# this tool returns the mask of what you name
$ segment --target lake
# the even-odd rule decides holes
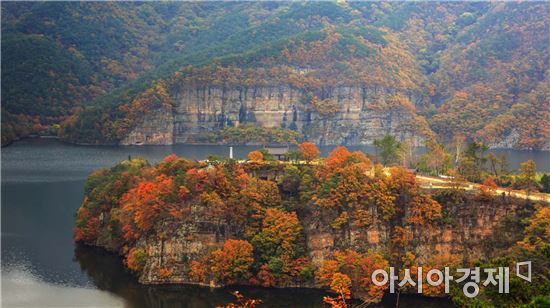
[[[203,159],[210,155],[228,156],[228,146],[206,145],[143,146],[120,147],[112,146],[76,146],[49,139],[30,139],[21,141],[2,149],[1,166],[1,212],[2,307],[40,306],[69,307],[81,306],[108,307],[212,307],[232,301],[231,291],[238,289],[246,296],[264,300],[262,307],[323,307],[322,298],[326,294],[320,290],[300,289],[270,289],[246,287],[214,289],[195,286],[145,286],[138,284],[136,278],[123,269],[121,260],[116,256],[99,249],[76,245],[72,238],[74,215],[83,198],[83,185],[88,174],[98,168],[111,166],[129,156],[146,158],[151,162],[158,162],[165,156],[172,153],[191,159]],[[511,168],[516,168],[523,160],[534,159],[541,170],[548,171],[550,167],[550,152],[538,152],[502,150],[497,153],[505,152],[508,156]],[[418,296],[401,296],[401,307],[429,307],[450,306],[450,301],[443,299],[431,299]],[[234,148],[235,158],[243,158],[257,146],[238,146]],[[395,307],[395,298],[388,295],[377,307]],[[354,150],[359,149],[372,153],[372,147],[349,147]],[[333,147],[322,147],[322,151],[325,156]]]

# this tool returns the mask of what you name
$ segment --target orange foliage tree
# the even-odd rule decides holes
[[[317,274],[317,278],[322,286],[332,286],[336,276],[337,280],[341,280],[342,274],[347,276],[351,281],[350,289],[352,293],[368,302],[379,302],[382,298],[385,290],[388,286],[376,286],[372,281],[372,272],[378,269],[383,269],[387,270],[389,266],[388,262],[380,253],[371,251],[365,254],[360,254],[352,250],[347,250],[343,252],[337,251],[334,254],[334,259],[325,261],[321,266]]]
[[[482,198],[489,198],[495,194],[497,187],[497,185],[492,177],[488,176],[484,181],[479,187],[479,192],[478,196]]]
[[[189,276],[193,281],[200,282],[206,282],[208,275],[208,268],[204,263],[194,260],[190,262],[189,275]]]
[[[262,161],[264,157],[263,156],[262,152],[258,151],[251,151],[248,155],[248,160],[255,161]]]
[[[535,214],[529,220],[529,224],[525,231],[525,237],[522,241],[518,243],[521,247],[531,251],[535,250],[537,247],[550,242],[550,208],[541,206],[539,206]]]
[[[250,267],[254,261],[253,256],[253,247],[247,240],[226,240],[222,249],[218,249],[212,252],[210,260],[210,269],[214,277],[215,281],[226,284],[234,284],[240,282],[245,282],[251,276]]]
[[[351,298],[351,290],[350,290],[352,283],[351,279],[346,275],[338,272],[332,275],[332,280],[330,284],[330,289],[338,295],[337,297],[324,297],[323,299],[325,303],[330,304],[332,308],[343,308],[347,307],[346,301]]]
[[[308,142],[304,142],[299,145],[299,150],[305,160],[309,162],[319,157],[320,156],[320,152],[316,145],[314,143]]]

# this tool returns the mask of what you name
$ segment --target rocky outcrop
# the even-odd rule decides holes
[[[522,144],[522,137],[517,129],[512,129],[508,134],[503,136],[499,139],[493,142],[488,144],[489,147],[499,149],[499,148],[506,149],[518,148],[518,146]],[[531,147],[521,146],[520,149],[529,150],[533,150],[535,149],[545,151],[550,151],[550,140],[542,141],[535,146]]]
[[[293,244],[278,242],[274,246],[291,247],[288,251],[299,251],[299,258],[308,263],[309,278],[280,280],[275,287],[313,287],[316,282],[312,273],[325,261],[332,258],[335,252],[351,250],[361,254],[384,253],[393,266],[399,267],[404,257],[414,256],[415,264],[423,266],[437,264],[470,265],[473,261],[504,255],[508,249],[524,238],[522,221],[534,212],[533,206],[505,195],[495,195],[452,189],[427,191],[415,184],[414,176],[399,169],[382,178],[367,174],[367,169],[358,169],[366,163],[345,159],[350,165],[345,181],[328,178],[314,186],[307,178],[322,175],[328,165],[312,165],[276,163],[252,163],[217,165],[180,160],[170,155],[154,169],[144,160],[125,161],[116,167],[96,173],[88,181],[92,188],[77,213],[75,239],[124,255],[127,266],[138,274],[140,282],[146,284],[169,283],[203,283],[215,285],[231,282],[205,272],[220,259],[213,259],[230,240],[243,241],[255,249],[255,256],[251,262],[265,262],[265,251],[263,239],[271,238],[292,237]],[[321,195],[337,180],[348,196],[357,196],[335,204],[329,200],[345,198],[333,193],[330,199]],[[142,175],[155,178],[142,181],[133,188],[128,187],[124,193],[119,190]],[[185,186],[177,186],[177,198],[173,187],[181,178],[166,176],[166,173],[179,175],[186,174]],[[115,203],[103,196],[122,194]],[[296,182],[297,173],[307,180]],[[283,236],[276,235],[273,230],[283,230]],[[202,189],[207,186],[213,188],[212,193]],[[256,266],[252,275],[260,275]],[[145,173],[136,175],[141,167]],[[376,200],[393,200],[385,203]],[[315,166],[318,172],[310,169]],[[229,202],[224,203],[221,196]]]
[[[425,264],[452,256],[465,265],[476,260],[491,257],[499,253],[487,243],[498,241],[502,247],[512,247],[516,239],[507,237],[499,231],[507,215],[515,216],[520,206],[512,199],[497,198],[488,203],[476,201],[476,196],[468,196],[467,204],[453,205],[443,202],[444,220],[431,228],[411,229],[413,236],[412,249],[419,265]],[[137,247],[142,247],[147,256],[147,263],[139,278],[140,282],[145,284],[168,283],[195,283],[188,277],[190,261],[198,260],[207,253],[222,246],[225,240],[232,236],[220,236],[212,223],[198,219],[196,223],[185,224],[178,229],[176,236],[166,238],[150,237],[139,242]],[[330,228],[330,224],[314,214],[300,218],[305,233],[308,256],[314,266],[319,267],[324,260],[331,259],[335,251],[350,249],[357,251],[389,251],[391,244],[391,227],[388,222],[379,219],[375,208],[371,208],[371,214],[374,219],[369,226],[352,229],[350,234],[343,234]],[[163,269],[169,269],[171,274],[169,278],[159,276]],[[286,287],[313,287],[313,283],[309,285],[289,285]]]
[[[244,88],[230,88],[210,86],[204,87],[182,85],[172,90],[173,115],[156,112],[143,121],[120,143],[125,144],[160,144],[204,142],[200,138],[206,133],[215,131],[225,127],[234,127],[245,124],[249,124],[269,128],[281,127],[298,131],[308,140],[323,145],[356,145],[369,144],[387,134],[391,134],[402,140],[406,140],[415,145],[420,145],[426,136],[422,131],[417,128],[414,112],[398,109],[387,111],[381,111],[373,108],[373,104],[384,100],[395,93],[390,90],[380,88],[338,87],[326,89],[316,94],[321,99],[333,100],[338,106],[338,112],[322,113],[309,103],[304,102],[305,92],[286,85]],[[410,95],[411,100],[417,101],[422,98]]]
[[[145,144],[156,145],[171,145],[174,141],[173,130],[174,132],[174,122],[172,112],[169,110],[162,110],[161,109],[152,111],[145,116],[142,120],[120,143],[122,145],[141,145]]]

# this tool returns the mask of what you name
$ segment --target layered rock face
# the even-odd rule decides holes
[[[245,124],[251,124],[260,127],[274,128],[279,127],[299,131],[307,140],[323,145],[358,145],[369,144],[389,133],[401,140],[406,140],[414,145],[420,145],[425,137],[415,127],[414,113],[402,110],[381,111],[372,108],[373,103],[383,101],[395,93],[382,88],[337,87],[326,90],[319,94],[320,98],[333,100],[338,105],[338,111],[324,114],[315,109],[311,104],[304,102],[305,92],[285,85],[269,87],[236,88],[210,87],[196,87],[188,85],[183,85],[171,93],[174,104],[172,115],[156,112],[142,122],[121,143],[126,144],[169,144],[171,138],[174,143],[199,143],[201,135],[226,127],[233,127]],[[420,98],[410,97],[414,101]]]
[[[451,256],[466,267],[476,260],[493,257],[499,253],[489,243],[499,242],[504,247],[510,247],[515,244],[514,239],[505,237],[500,231],[507,215],[516,215],[520,207],[516,201],[509,199],[495,199],[489,203],[475,201],[475,196],[470,196],[467,204],[457,205],[442,203],[443,211],[448,214],[447,222],[435,225],[431,228],[411,228],[412,239],[411,244],[418,265],[428,264]],[[195,283],[189,276],[189,262],[200,259],[211,251],[221,247],[225,240],[232,238],[230,234],[222,237],[212,222],[200,219],[200,212],[197,207],[197,222],[186,224],[177,230],[177,235],[166,238],[160,238],[156,236],[141,239],[137,246],[144,250],[147,256],[147,262],[139,278],[140,282],[146,284],[169,283]],[[315,267],[319,267],[324,261],[332,259],[334,252],[350,249],[357,251],[391,251],[392,226],[389,222],[379,219],[378,209],[373,207],[368,210],[374,219],[368,227],[352,228],[350,232],[338,232],[330,227],[330,221],[326,221],[314,212],[300,218],[305,236],[308,257]],[[314,282],[287,285],[284,287],[315,287]],[[170,268],[172,274],[169,278],[158,276],[161,269]]]
[[[159,145],[169,145],[173,144],[174,140],[173,132],[174,128],[173,114],[171,111],[161,110],[154,110],[143,118],[141,123],[130,132],[120,143],[122,145],[140,145],[144,144]]]
[[[521,136],[519,130],[514,128],[510,133],[502,137],[496,141],[488,144],[489,148],[499,148],[508,149],[517,148],[517,144],[521,144]],[[523,149],[530,150],[537,150],[535,149],[546,151],[550,151],[550,140],[546,140],[541,142],[538,148],[528,147]]]

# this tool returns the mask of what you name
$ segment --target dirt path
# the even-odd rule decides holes
[[[537,192],[528,193],[525,191],[521,191],[504,188],[500,187],[495,190],[494,195],[500,195],[504,193],[507,195],[523,199],[527,199],[535,201],[542,201],[550,203],[550,194],[541,193]],[[450,179],[446,179],[428,176],[416,175],[418,181],[422,187],[433,188],[444,188],[449,187],[452,183]],[[461,182],[461,187],[466,190],[478,190],[481,185],[479,184],[468,182]]]

